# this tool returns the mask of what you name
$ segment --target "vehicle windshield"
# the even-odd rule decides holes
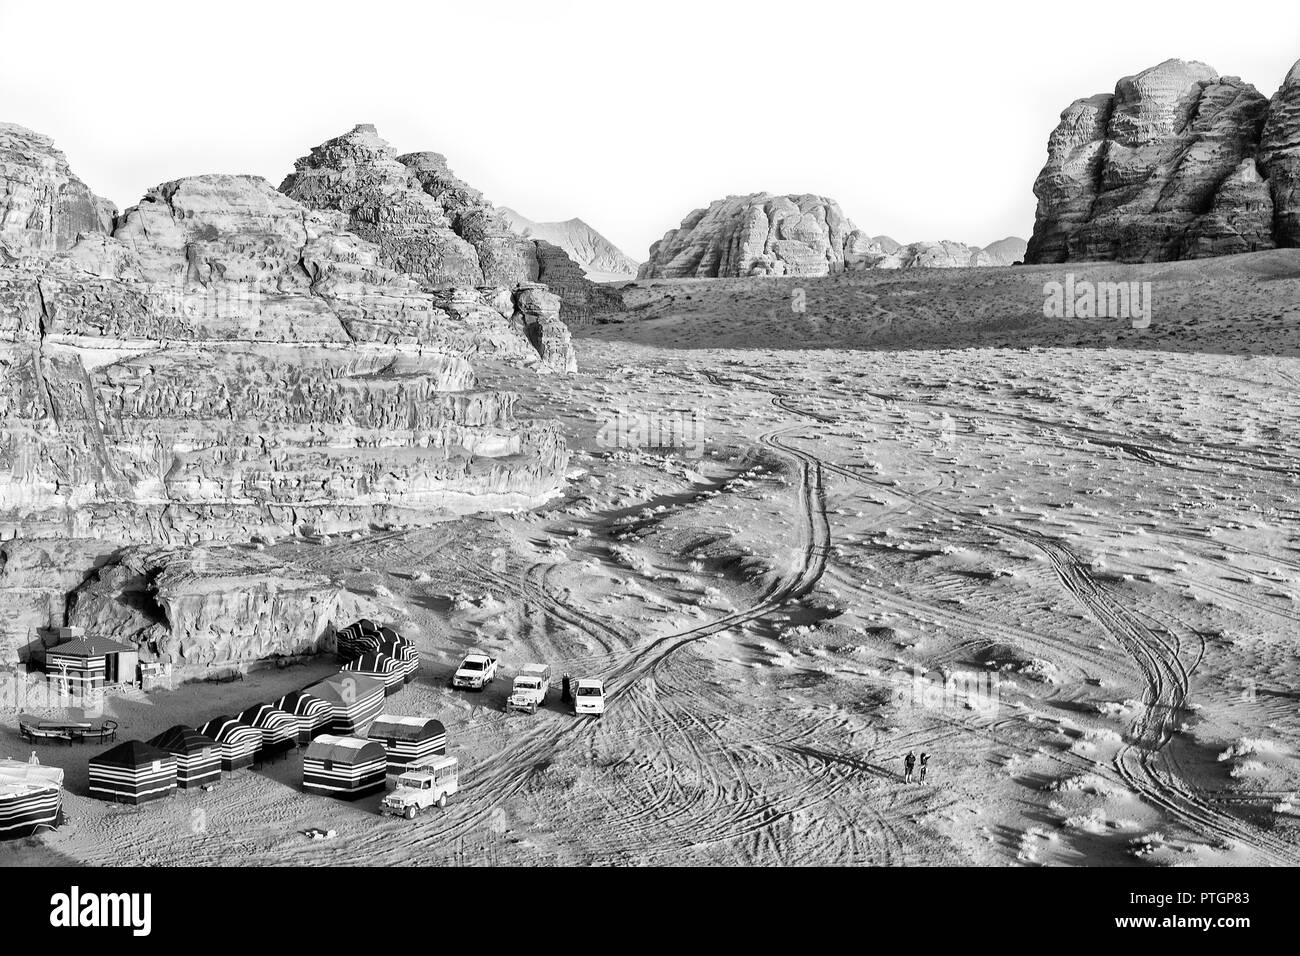
[[[475,660],[466,660],[462,665],[462,669],[467,670],[483,670],[485,665],[484,662]]]
[[[579,687],[577,690],[577,694],[581,696],[600,696],[602,693],[602,689],[598,687]]]
[[[517,679],[515,683],[516,688],[527,690],[537,689],[539,687],[539,683],[534,679]]]

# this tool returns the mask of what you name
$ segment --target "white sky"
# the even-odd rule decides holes
[[[154,183],[205,172],[256,173],[278,185],[296,157],[359,122],[372,122],[400,152],[429,149],[446,153],[455,172],[494,201],[539,221],[581,216],[635,258],[692,209],[731,192],[814,192],[834,197],[861,228],[901,240],[952,239],[983,245],[1011,233],[1028,238],[1033,219],[1032,185],[1060,110],[1078,97],[1111,90],[1118,78],[1174,56],[1206,61],[1225,75],[1239,75],[1271,96],[1300,52],[1300,3],[1257,0],[1234,11],[1219,1],[1092,0],[1083,6],[1040,2],[847,2],[732,0],[364,2],[46,3],[0,1],[0,117],[51,135],[89,186],[125,209]]]

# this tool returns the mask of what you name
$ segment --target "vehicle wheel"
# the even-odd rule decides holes
[[[416,816],[416,807],[413,805],[405,808],[404,815],[407,820],[413,820]]]
[[[447,794],[444,793],[439,797],[438,802],[438,807],[443,810],[447,804]]]

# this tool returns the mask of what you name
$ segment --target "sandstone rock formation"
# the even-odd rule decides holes
[[[870,237],[844,216],[837,203],[825,197],[808,195],[777,196],[757,193],[744,196],[730,196],[692,213],[651,248],[649,257],[637,274],[639,279],[769,276],[817,276],[868,269],[953,268],[1008,265],[1022,258],[1024,241],[1011,238],[1001,241],[992,252],[952,241],[916,242],[904,245],[887,236]]]
[[[1268,117],[1261,135],[1260,160],[1267,171],[1274,210],[1274,238],[1278,245],[1290,247],[1300,246],[1300,62],[1296,62],[1271,102]]]
[[[137,645],[143,660],[171,664],[173,680],[237,672],[270,662],[290,660],[321,652],[328,647],[336,623],[370,615],[372,604],[344,589],[325,575],[298,568],[287,568],[266,555],[253,551],[237,555],[200,548],[136,548],[128,548],[74,590],[67,602],[67,621],[91,634]]]
[[[1034,233],[1025,256],[1028,262],[1087,260],[1159,261],[1237,253],[1294,244],[1296,143],[1300,136],[1300,85],[1295,68],[1272,104],[1252,86],[1234,77],[1221,77],[1206,64],[1171,60],[1118,82],[1114,92],[1079,100],[1066,109],[1048,144],[1049,157],[1033,189],[1039,201]]]
[[[91,201],[45,138],[26,137],[22,163],[0,167],[0,180],[27,184],[11,192],[11,210],[31,195],[46,197],[45,215],[30,215],[0,265],[0,539],[9,539],[0,576],[31,577],[28,542],[67,539],[101,541],[111,551],[125,544],[179,545],[430,522],[449,515],[533,506],[558,493],[569,458],[557,425],[518,418],[516,394],[477,387],[474,363],[488,359],[526,373],[573,370],[573,354],[558,297],[532,282],[511,289],[435,286],[425,279],[438,269],[482,269],[475,246],[450,232],[461,245],[439,248],[428,237],[446,238],[445,212],[394,186],[411,180],[392,166],[348,211],[312,210],[255,177],[208,174],[156,186],[106,234]],[[39,627],[63,624],[49,593],[24,582],[23,612],[0,639],[11,653],[29,645]],[[210,665],[247,656],[214,648],[174,657]],[[82,549],[77,576],[105,559],[100,549]],[[362,238],[370,216],[378,243]],[[67,236],[73,222],[85,227],[75,242]],[[58,196],[82,197],[61,207]],[[402,230],[385,226],[405,216]]]
[[[634,278],[639,265],[581,218],[575,218],[560,222],[536,222],[508,208],[501,208],[500,213],[513,231],[520,236],[543,241],[560,248],[578,265],[588,277],[601,281]]]
[[[281,192],[311,208],[344,213],[349,230],[373,242],[380,250],[382,263],[433,288],[481,289],[493,296],[495,290],[515,291],[520,285],[539,282],[552,287],[562,300],[564,321],[585,322],[594,310],[618,310],[621,300],[601,291],[570,261],[557,262],[554,250],[540,250],[537,242],[517,235],[503,216],[481,194],[454,175],[443,155],[429,151],[399,155],[369,124],[361,124],[348,133],[321,144],[295,162],[295,171],[280,185]],[[564,326],[556,326],[542,338],[563,348],[548,359],[555,369],[573,368],[577,362],[564,337]]]
[[[982,252],[987,265],[994,266],[1009,266],[1019,262],[1023,262],[1027,248],[1027,241],[1018,237],[1012,236],[997,241],[982,248]]]
[[[0,256],[6,248],[11,257],[24,252],[45,252],[69,249],[81,233],[107,233],[111,231],[116,210],[111,203],[94,195],[71,171],[63,154],[54,147],[51,138],[13,124],[0,123]]]
[[[765,276],[821,276],[841,271],[856,247],[866,248],[872,241],[850,222],[833,199],[812,195],[775,196],[766,192],[739,196],[733,195],[693,212],[652,246],[648,258],[638,271],[639,279]]]

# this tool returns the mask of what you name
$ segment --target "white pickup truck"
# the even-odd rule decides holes
[[[581,715],[585,714],[598,716],[604,713],[606,700],[603,682],[597,679],[581,679],[577,681],[574,693],[574,713]]]
[[[549,690],[550,672],[549,666],[544,664],[525,664],[514,678],[512,692],[507,700],[506,707],[507,712],[517,710],[535,714],[540,706],[544,703]]]
[[[495,678],[499,660],[478,649],[467,654],[453,675],[451,681],[451,687],[481,690]]]
[[[418,812],[432,806],[445,807],[448,796],[458,791],[458,760],[454,757],[440,757],[427,763],[406,771],[398,777],[396,788],[383,798],[380,809],[381,814],[402,816],[409,820],[414,819]]]

